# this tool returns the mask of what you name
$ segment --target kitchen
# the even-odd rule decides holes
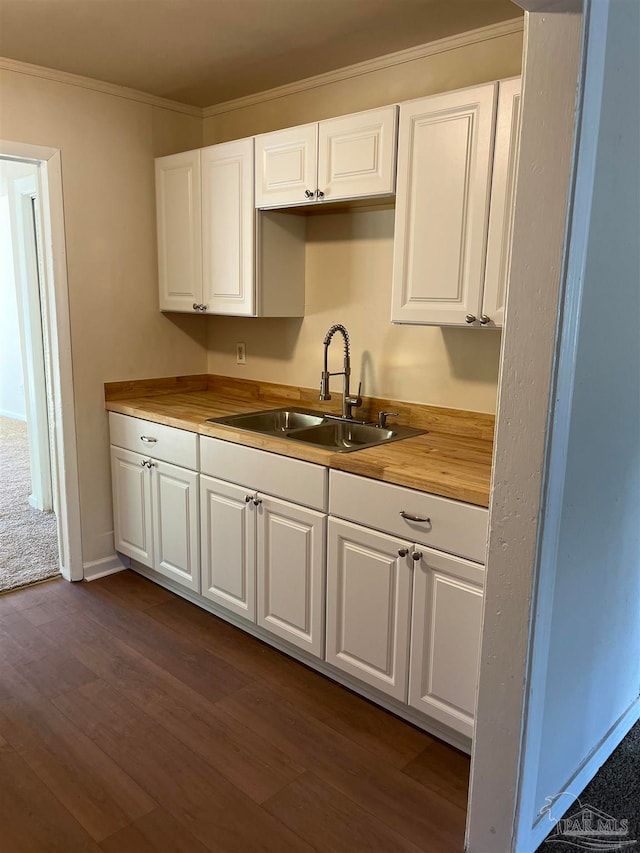
[[[86,575],[97,574],[112,566],[111,498],[108,471],[108,437],[102,397],[104,382],[211,373],[314,388],[320,379],[322,337],[333,322],[343,322],[351,333],[356,359],[368,352],[365,369],[356,361],[355,377],[362,373],[365,395],[491,413],[495,407],[500,336],[496,330],[392,326],[388,325],[393,233],[393,210],[331,213],[307,218],[305,270],[309,315],[300,320],[207,318],[158,312],[153,179],[148,163],[155,157],[271,130],[518,75],[521,69],[522,30],[512,25],[509,32],[455,46],[388,70],[371,71],[371,85],[363,85],[362,75],[261,104],[247,105],[199,119],[196,114],[119,97],[49,79],[41,74],[8,71],[9,84],[3,84],[3,116],[3,137],[59,147],[64,151],[65,214],[74,356],[74,385],[82,509],[83,559]],[[237,342],[246,344],[247,366],[235,365]],[[358,306],[373,293],[377,309],[366,315]],[[347,281],[340,278],[346,268],[353,272]],[[380,82],[387,74],[387,92]]]

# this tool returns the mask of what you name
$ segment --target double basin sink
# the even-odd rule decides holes
[[[378,426],[374,424],[348,420],[314,411],[296,408],[279,409],[240,414],[208,419],[206,423],[214,423],[261,434],[283,438],[336,452],[349,452],[376,446],[422,434],[424,430],[394,424],[387,426]]]

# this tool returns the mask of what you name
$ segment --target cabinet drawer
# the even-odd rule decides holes
[[[140,453],[147,456],[186,468],[198,470],[198,434],[137,418],[110,412],[109,417],[110,436],[111,444]]]
[[[403,487],[337,471],[331,471],[330,482],[329,513],[333,515],[398,536],[409,543],[414,542],[483,563],[485,559],[488,522],[488,510]],[[428,522],[412,521],[401,516],[401,512],[428,519]]]
[[[201,473],[242,485],[252,490],[259,491],[319,510],[326,511],[328,470],[322,466],[213,438],[202,436],[201,441]]]

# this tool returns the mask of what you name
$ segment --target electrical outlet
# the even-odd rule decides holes
[[[246,364],[246,348],[245,343],[240,342],[236,344],[236,363],[242,365]]]

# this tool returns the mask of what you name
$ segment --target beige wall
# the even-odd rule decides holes
[[[209,372],[315,387],[319,382],[324,332],[333,322],[343,322],[352,334],[355,380],[362,378],[365,393],[425,403],[493,412],[496,404],[500,334],[496,331],[391,325],[390,319],[394,211],[368,211],[308,217],[307,224],[306,282],[307,310],[304,320],[256,320],[209,318]],[[285,97],[221,114],[204,120],[203,141],[205,145],[519,74],[521,68],[522,34],[511,34]],[[235,365],[235,343],[243,340],[247,346],[247,366]]]
[[[82,521],[83,557],[85,564],[109,556],[113,550],[107,420],[103,405],[103,382],[111,380],[202,372],[206,369],[205,328],[201,318],[177,315],[168,318],[158,311],[153,157],[201,145],[201,119],[110,95],[13,72],[2,72],[0,79],[0,138],[61,149],[62,165]]]

